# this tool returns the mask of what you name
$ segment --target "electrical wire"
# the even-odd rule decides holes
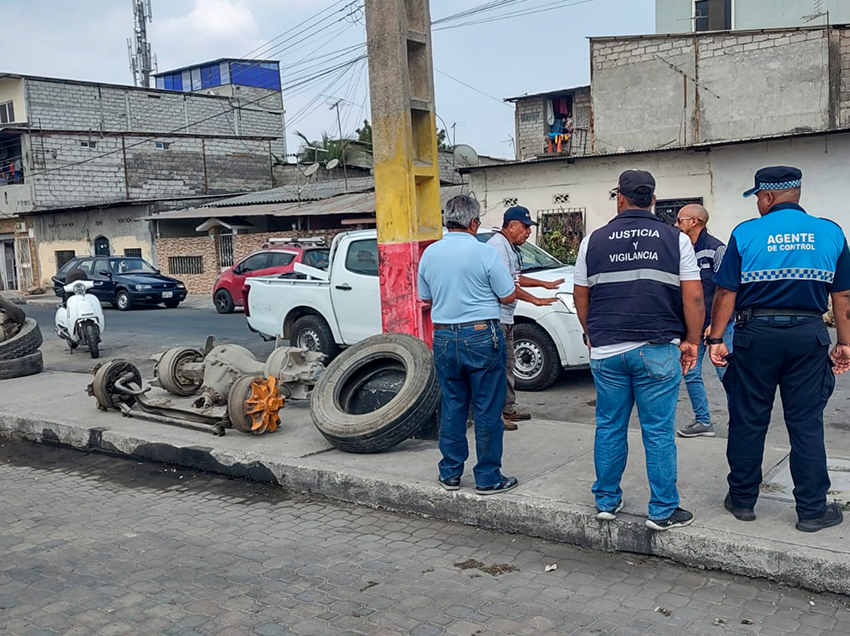
[[[501,99],[485,92],[439,69],[435,68],[434,70],[438,73],[486,97],[510,108],[514,108]]]
[[[523,17],[536,14],[548,12],[562,8],[595,2],[600,0],[558,0],[555,2],[534,8],[532,7],[522,11],[517,11],[509,13],[501,14],[487,18],[443,26],[433,29],[435,32],[469,26],[484,24],[509,19],[516,17]]]

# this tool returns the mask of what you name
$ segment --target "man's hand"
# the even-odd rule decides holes
[[[705,330],[703,334],[703,339],[708,338],[710,334],[711,329],[711,325],[709,325]]]
[[[549,298],[535,298],[533,304],[537,306],[549,306],[559,301],[556,297],[551,297]]]
[[[850,346],[846,345],[836,344],[831,353],[830,357],[833,363],[833,371],[837,376],[850,370]]]
[[[686,374],[696,367],[697,359],[698,357],[699,345],[685,340],[679,346],[681,353],[681,363],[683,371],[683,374]]]
[[[561,284],[562,284],[566,281],[563,278],[556,281],[546,282],[542,281],[542,287],[549,290],[554,290],[559,288]]]
[[[727,367],[729,362],[725,359],[729,354],[728,346],[724,343],[720,343],[722,344],[710,345],[709,350],[709,356],[712,363],[717,367]]]

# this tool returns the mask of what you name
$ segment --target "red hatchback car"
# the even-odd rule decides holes
[[[224,314],[233,312],[236,307],[242,307],[244,303],[242,288],[247,277],[268,276],[276,276],[293,273],[295,264],[300,263],[320,269],[328,269],[329,249],[325,243],[313,243],[283,242],[263,249],[250,255],[232,267],[224,271],[218,278],[214,286],[213,299],[217,312]]]

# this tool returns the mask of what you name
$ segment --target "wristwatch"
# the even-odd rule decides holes
[[[716,338],[706,337],[705,340],[706,345],[716,345],[723,344],[724,341],[722,337],[720,338]]]

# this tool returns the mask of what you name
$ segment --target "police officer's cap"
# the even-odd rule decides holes
[[[631,199],[651,197],[655,193],[656,182],[652,174],[646,171],[638,170],[629,170],[622,173],[619,179],[618,192]]]
[[[755,187],[746,191],[743,195],[745,198],[751,196],[762,190],[784,190],[802,187],[802,172],[798,169],[794,167],[783,166],[765,167],[758,171],[755,176]]]

